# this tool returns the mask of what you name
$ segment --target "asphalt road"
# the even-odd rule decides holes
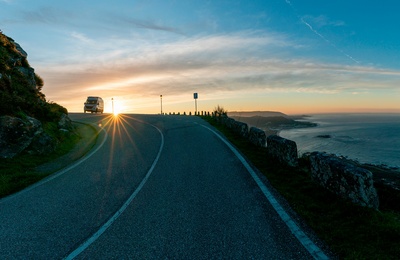
[[[95,124],[103,128],[91,153],[76,165],[53,175],[42,183],[0,201],[0,259],[112,259],[313,259],[308,251],[296,238],[268,201],[241,161],[217,135],[202,125],[208,125],[198,117],[180,116],[124,115],[116,119],[108,115],[72,114],[73,120]]]

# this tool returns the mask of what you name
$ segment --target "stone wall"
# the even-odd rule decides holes
[[[295,142],[281,137],[276,135],[271,135],[267,137],[267,148],[269,156],[275,158],[281,163],[294,167],[298,166],[298,159],[297,146]]]
[[[312,178],[326,189],[342,197],[350,200],[354,203],[363,206],[378,209],[379,201],[377,193],[373,185],[372,173],[365,169],[356,166],[350,162],[332,155],[327,155],[326,153],[314,152],[309,155]],[[246,139],[256,146],[261,147],[266,147],[269,156],[277,159],[277,162],[293,167],[298,167],[298,159],[297,146],[295,142],[275,135],[271,135],[267,137],[264,131],[255,127],[251,127],[249,132],[247,124],[235,120],[224,115],[217,115],[212,115],[222,124]]]
[[[377,192],[373,185],[372,173],[365,169],[358,167],[346,160],[339,158],[334,155],[329,155],[325,153],[318,152],[314,152],[309,155],[312,178],[325,188],[338,195],[344,198],[350,199],[354,203],[363,206],[378,209],[379,203]]]
[[[266,145],[266,135],[265,131],[255,127],[251,127],[249,131],[249,133],[248,138],[250,142],[256,146],[261,147],[265,147]]]

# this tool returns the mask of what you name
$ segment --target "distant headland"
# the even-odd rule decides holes
[[[297,121],[303,119],[307,117],[306,115],[298,116],[290,116],[285,114],[281,112],[271,111],[252,111],[242,112],[235,111],[231,112],[228,112],[228,116],[238,121],[244,122],[250,126],[253,126],[261,129],[265,131],[267,135],[278,134],[282,130],[295,128],[299,128],[314,127],[318,125],[311,122],[301,121]]]

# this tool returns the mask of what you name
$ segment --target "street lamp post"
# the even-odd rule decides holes
[[[112,114],[114,114],[114,99],[112,97],[111,101],[112,99]]]
[[[162,105],[162,95],[160,95],[161,107],[161,116],[163,114]]]

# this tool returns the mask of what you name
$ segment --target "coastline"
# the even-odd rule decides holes
[[[286,138],[280,134],[282,131],[289,130],[303,129],[307,131],[306,129],[310,129],[321,126],[321,122],[312,122],[313,116],[308,115],[288,116],[275,115],[273,116],[254,116],[252,113],[251,116],[230,116],[238,121],[246,123],[249,127],[253,126],[261,129],[265,132],[267,136],[272,135],[277,135]],[[394,189],[400,190],[400,167],[392,165],[367,162],[360,162],[356,159],[348,158],[349,155],[338,155],[351,161],[358,166],[366,169],[372,172],[374,180],[377,185],[382,185],[389,186]],[[334,132],[327,134],[317,134],[312,137],[320,140],[315,142],[332,141],[335,136]],[[323,152],[323,151],[316,149],[314,150]],[[337,117],[341,115],[333,115]],[[333,151],[332,154],[336,154]]]

